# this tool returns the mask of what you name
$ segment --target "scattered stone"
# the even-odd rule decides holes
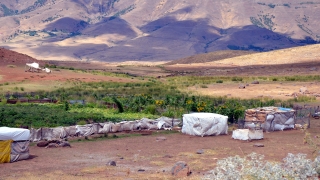
[[[239,84],[239,89],[245,89],[245,85],[241,84],[240,86]]]
[[[180,177],[184,177],[188,176],[192,173],[189,167],[186,162],[180,161],[176,163],[172,168],[171,172],[173,176]]]
[[[174,156],[170,155],[167,155],[163,156],[163,158],[172,158]]]
[[[58,146],[58,144],[54,143],[50,143],[44,148],[57,148]]]
[[[181,131],[182,128],[177,126],[175,127],[173,127],[172,130],[177,131]]]
[[[164,141],[168,138],[164,137],[158,137],[157,136],[156,141]]]
[[[112,166],[116,166],[116,162],[112,160],[111,160],[109,161],[108,161],[107,165]]]
[[[264,147],[264,144],[257,143],[257,144],[252,145],[255,147]]]
[[[252,84],[259,84],[259,81],[256,80],[251,83]]]
[[[146,170],[142,169],[138,169],[138,172],[144,172]]]
[[[249,86],[248,82],[246,85],[247,86]]]
[[[71,146],[69,142],[67,141],[63,141],[58,145],[61,147],[70,147],[71,149]]]
[[[299,92],[304,94],[304,93],[308,92],[308,91],[307,87],[301,87],[299,91]]]
[[[196,153],[199,154],[204,154],[204,150],[203,149],[199,149],[199,151],[198,149]]]
[[[50,143],[47,141],[41,141],[37,143],[37,146],[40,147],[45,147]]]
[[[308,70],[312,71],[317,71],[317,68],[315,67],[313,67]]]

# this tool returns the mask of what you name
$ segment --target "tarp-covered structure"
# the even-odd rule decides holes
[[[259,123],[264,131],[275,131],[289,129],[293,129],[295,124],[295,115],[296,111],[295,110],[290,108],[274,107],[261,107],[263,108],[250,109],[246,110],[245,113],[245,128],[255,128],[255,123]]]
[[[212,113],[193,113],[189,114],[184,114],[183,116],[183,120],[182,133],[189,134],[187,135],[205,136],[220,135],[227,134],[228,132],[228,117],[223,115]]]
[[[177,119],[174,119],[166,117],[161,117],[154,120],[153,119],[143,118],[139,120],[133,121],[124,121],[116,123],[111,122],[97,123],[64,127],[47,128],[31,129],[30,141],[35,142],[43,140],[48,140],[61,139],[71,137],[77,137],[88,136],[96,134],[117,133],[117,132],[130,131],[150,130],[165,129],[170,129],[180,124],[181,120]]]
[[[26,129],[18,128],[0,127],[0,163],[4,163],[15,162],[21,160],[28,159],[29,157],[29,148],[30,130]]]

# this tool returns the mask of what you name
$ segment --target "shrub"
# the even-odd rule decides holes
[[[147,107],[146,105],[145,111],[144,109],[145,113],[153,114],[154,116],[157,112],[156,107],[156,105],[148,105]]]
[[[206,85],[202,85],[199,87],[204,88],[208,88],[208,86]]]
[[[244,79],[240,77],[232,77],[232,79],[230,80],[235,81],[242,81]]]
[[[312,179],[317,179],[318,175],[316,169],[319,169],[320,165],[320,157],[318,157],[312,162],[311,160],[307,159],[305,154],[299,154],[295,155],[290,153],[283,160],[281,163],[264,161],[264,156],[254,153],[252,153],[242,159],[240,156],[230,157],[217,161],[217,167],[208,174],[204,179],[222,179],[220,180],[229,179]]]
[[[118,108],[118,112],[120,113],[123,113],[124,111],[123,104],[115,97],[112,98],[112,99],[114,102],[114,104],[115,102]]]
[[[217,80],[216,83],[223,83],[223,80]]]
[[[278,81],[278,78],[272,78],[272,81]]]

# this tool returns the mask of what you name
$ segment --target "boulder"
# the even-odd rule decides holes
[[[240,86],[239,84],[239,89],[245,89],[246,86],[242,84]]]
[[[303,94],[308,92],[308,91],[307,87],[301,87],[299,91],[299,92]]]
[[[259,84],[259,81],[256,80],[251,83],[252,84]]]
[[[70,147],[71,149],[71,146],[69,142],[67,141],[63,141],[58,145],[61,147]]]
[[[168,138],[164,137],[158,137],[157,136],[156,141],[164,141]]]
[[[196,153],[199,154],[204,154],[204,150],[203,149],[199,149],[199,151],[198,149]]]
[[[45,147],[50,143],[47,141],[41,141],[37,143],[37,146],[40,147]]]
[[[109,162],[105,165],[112,166],[116,166],[116,162],[112,160],[108,161]]]
[[[181,161],[177,162],[172,168],[171,171],[172,175],[178,177],[182,178],[188,176],[192,173],[189,167],[186,162]]]
[[[264,144],[257,143],[252,146],[256,147],[264,147]]]
[[[44,148],[57,148],[58,146],[58,144],[54,143],[50,143]]]

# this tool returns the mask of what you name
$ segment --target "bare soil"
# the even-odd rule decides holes
[[[314,149],[303,141],[305,134],[299,130],[293,130],[264,133],[264,140],[254,141],[244,141],[234,140],[230,137],[234,128],[230,127],[229,135],[202,137],[185,135],[178,132],[169,134],[155,131],[149,136],[137,136],[131,133],[124,138],[98,138],[90,140],[71,141],[72,148],[40,148],[35,145],[30,146],[30,159],[13,163],[0,164],[0,179],[132,179],[177,179],[171,176],[170,170],[176,161],[186,161],[193,172],[189,179],[198,179],[210,170],[215,167],[217,160],[227,157],[237,155],[243,156],[255,152],[265,156],[268,161],[280,161],[289,153],[304,153],[310,158],[314,157]],[[162,67],[163,69],[153,66],[127,66],[96,63],[79,63],[75,68],[92,69],[104,69],[108,71],[147,75],[164,77],[168,75],[178,75],[182,73],[199,75],[226,76],[258,76],[262,75],[266,76],[281,75],[318,74],[319,64],[295,64],[267,66],[238,66],[221,64],[201,65],[175,65]],[[42,72],[38,73],[24,72],[24,66],[27,61],[23,58],[19,58],[9,52],[9,56],[17,57],[13,62],[2,58],[0,64],[0,83],[8,82],[14,86],[27,82],[31,86],[43,85],[48,86],[56,82],[61,83],[69,81],[108,81],[127,82],[138,81],[137,78],[130,78],[110,77],[66,70],[54,71],[50,74]],[[238,96],[242,98],[250,98],[258,96],[283,97],[287,94],[298,91],[300,87],[305,86],[311,91],[320,92],[318,82],[305,82],[280,84],[280,82],[271,82],[267,84],[251,85],[245,89],[238,89],[238,83],[231,84],[211,85],[207,88],[189,89],[205,94],[212,92],[216,95]],[[319,132],[320,120],[312,120],[309,131],[314,135]],[[109,160],[116,160],[117,166],[106,166]],[[262,143],[265,147],[260,148],[252,146],[256,143]],[[166,137],[165,141],[155,141],[158,136]],[[198,149],[203,149],[205,154],[196,154]],[[69,66],[65,61],[59,65]],[[311,70],[314,66],[317,70]]]
[[[173,133],[166,133],[155,131],[150,135],[146,136],[133,136],[133,134],[128,134],[124,138],[106,139],[100,138],[88,140],[82,138],[81,141],[71,141],[72,148],[67,147],[63,148],[43,148],[32,145],[30,149],[31,158],[30,159],[12,163],[0,164],[0,179],[36,179],[40,177],[48,179],[73,179],[77,178],[84,179],[161,179],[167,178],[174,179],[171,174],[171,169],[176,162],[181,161],[187,162],[193,172],[190,178],[199,178],[215,167],[217,161],[223,158],[236,155],[243,156],[255,152],[259,154],[264,155],[266,160],[280,162],[289,152],[294,154],[301,153],[307,154],[308,158],[314,159],[313,148],[307,144],[303,144],[303,140],[305,135],[301,130],[292,130],[264,133],[264,140],[244,141],[231,139],[232,131],[231,127],[228,135],[200,137],[186,135],[179,132]],[[320,120],[312,120],[309,131],[314,135],[319,132]],[[105,165],[111,160],[115,161],[118,166],[109,166]],[[157,141],[156,138],[161,136],[167,139],[163,141]],[[204,154],[199,154],[195,153],[200,149],[204,149]],[[257,143],[264,144],[264,147],[253,147]],[[113,137],[110,133],[108,137]]]

